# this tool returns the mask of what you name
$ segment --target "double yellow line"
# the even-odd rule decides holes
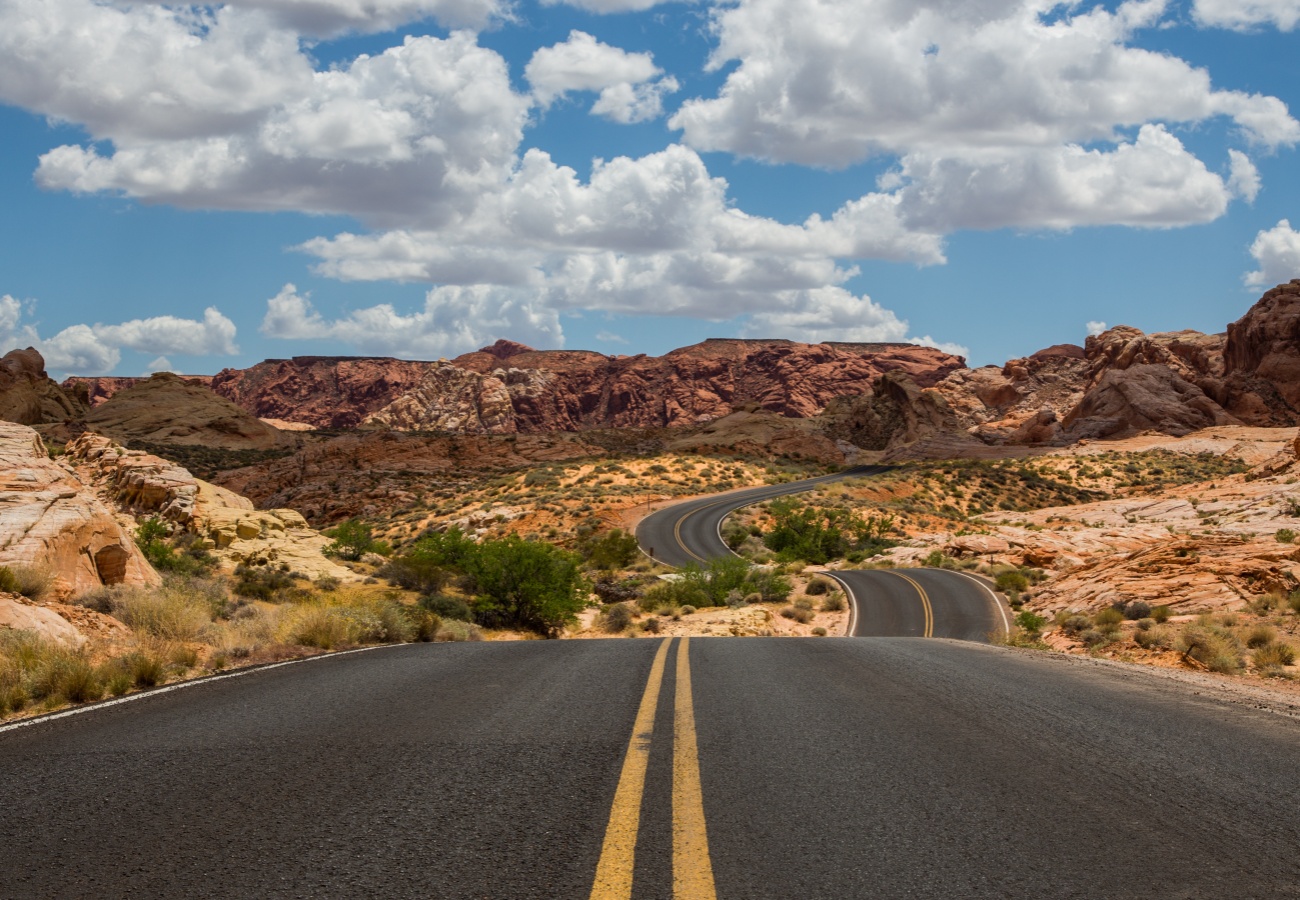
[[[674,703],[672,807],[673,818],[673,880],[674,900],[716,900],[703,804],[689,665],[689,638],[683,637],[679,643],[676,661],[676,683]],[[628,900],[631,896],[635,852],[641,807],[657,709],[669,646],[673,637],[662,641],[653,660],[650,675],[640,704],[615,795],[590,900]]]
[[[924,626],[923,637],[933,637],[934,617],[930,599],[922,586],[913,579],[899,572],[891,571],[889,572],[903,579],[913,586],[919,594],[922,603],[924,615]]]

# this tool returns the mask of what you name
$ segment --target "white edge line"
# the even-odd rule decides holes
[[[178,690],[263,672],[290,665],[315,661],[398,646],[407,646],[407,644],[383,644],[283,661],[266,665],[253,666],[231,672],[182,681],[113,699],[86,704],[61,711],[20,720],[0,727],[0,734],[11,731],[64,718],[93,712],[121,704],[147,699]]]
[[[1003,621],[1005,633],[1009,635],[1011,632],[1010,624],[1004,606],[998,599],[996,595],[986,583],[979,579],[964,572],[952,570],[946,570],[963,577],[975,583],[986,592],[994,605],[998,610]]]
[[[821,570],[820,574],[825,574],[841,585],[844,589],[849,599],[850,609],[850,614],[845,636],[850,637],[854,636],[858,614],[858,602],[856,596],[846,581],[830,570]]]

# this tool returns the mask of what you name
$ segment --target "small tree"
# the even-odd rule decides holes
[[[596,536],[591,536],[578,545],[579,551],[588,565],[593,568],[608,571],[625,568],[635,562],[639,553],[639,546],[634,535],[621,529],[616,528]]]
[[[324,553],[350,561],[356,561],[376,547],[371,526],[352,518],[325,532],[326,536],[333,538],[333,542],[326,546]]]
[[[577,557],[551,545],[523,540],[514,534],[504,539],[483,542],[464,564],[466,572],[474,578],[477,588],[475,615],[481,625],[521,627],[553,638],[566,625],[576,620],[576,615],[584,606],[585,583],[581,575]]]

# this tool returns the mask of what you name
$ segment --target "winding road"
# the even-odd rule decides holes
[[[1293,803],[1300,769],[1298,705],[1218,688],[1214,679],[978,644],[994,608],[975,604],[958,573],[921,570],[869,573],[880,584],[850,584],[859,606],[854,634],[907,633],[918,637],[585,640],[423,644],[370,649],[231,674],[0,727],[0,898],[439,898],[443,900],[803,900],[807,898],[1076,898],[1151,900],[1300,897],[1300,824]],[[960,616],[945,613],[949,588],[969,600]],[[976,640],[922,639],[944,629]]]
[[[1009,615],[1001,600],[981,577],[939,569],[914,568],[887,570],[847,570],[827,572],[844,586],[852,607],[849,635],[865,637],[938,637],[982,642],[1009,630]],[[635,534],[644,552],[656,560],[675,567],[732,554],[721,537],[722,522],[737,509],[770,499],[805,492],[841,479],[870,477],[890,470],[888,466],[863,466],[824,476],[777,485],[739,490],[687,501],[659,510],[640,521]]]

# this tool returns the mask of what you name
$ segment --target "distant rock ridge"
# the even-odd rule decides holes
[[[660,356],[612,356],[584,350],[538,350],[506,339],[451,360],[431,362],[359,357],[296,357],[290,360],[269,360],[244,370],[226,369],[212,379],[212,390],[259,417],[336,430],[361,426],[468,433],[511,433],[584,430],[592,428],[676,426],[711,421],[748,402],[790,418],[815,416],[833,397],[862,393],[882,373],[903,370],[928,387],[964,364],[962,359],[931,348],[908,344],[801,343],[785,340],[713,339]]]

